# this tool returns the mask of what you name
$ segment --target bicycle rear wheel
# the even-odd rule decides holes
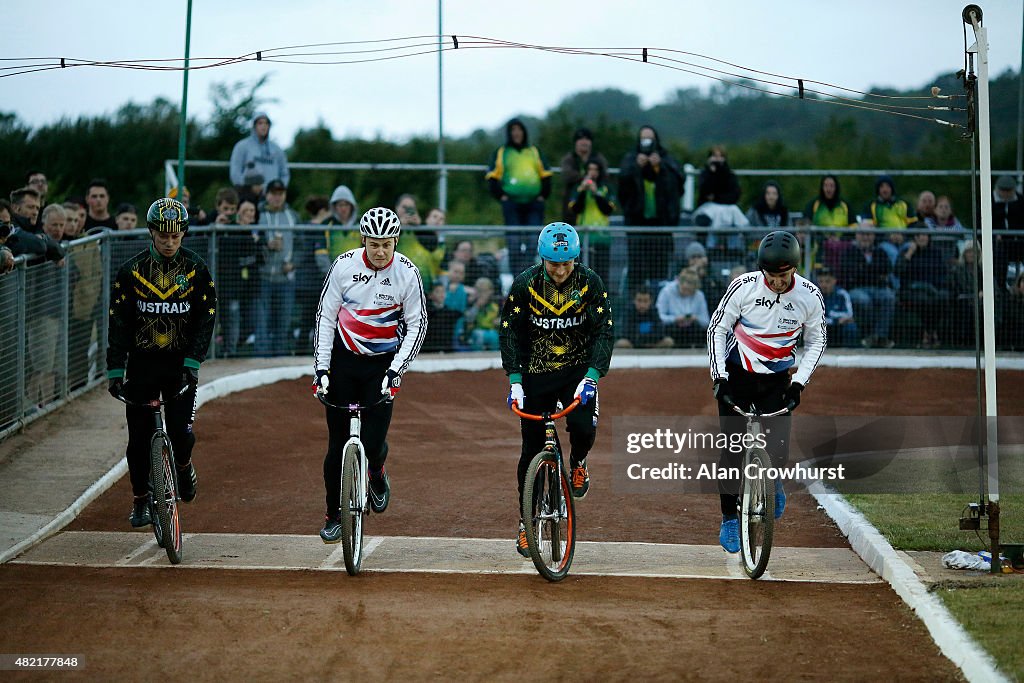
[[[348,574],[353,576],[359,573],[361,566],[361,556],[363,541],[363,519],[365,511],[365,474],[361,471],[358,447],[351,445],[344,451],[342,467],[341,498],[341,515],[342,531],[341,536],[345,566]],[[362,489],[363,495],[359,496]]]
[[[567,576],[575,550],[575,526],[574,503],[566,473],[559,468],[554,454],[543,450],[531,461],[525,477],[522,514],[525,524],[527,542],[532,560],[539,573],[549,581],[558,581]]]
[[[165,434],[156,433],[151,441],[150,462],[150,474],[153,490],[154,532],[158,545],[164,548],[171,563],[180,564],[182,557],[182,534],[177,499],[176,475],[171,445]]]
[[[757,579],[763,574],[767,567],[772,547],[774,527],[774,480],[762,474],[765,468],[771,467],[771,462],[767,453],[762,449],[752,449],[744,465],[753,465],[753,470],[757,475],[750,477],[744,476],[742,492],[740,499],[739,522],[742,561],[745,573],[752,579]],[[748,471],[746,466],[744,472]]]

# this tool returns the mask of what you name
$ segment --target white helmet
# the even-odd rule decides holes
[[[401,227],[400,219],[393,210],[383,207],[374,207],[365,212],[360,220],[360,234],[365,237],[382,239],[387,238],[398,238]]]

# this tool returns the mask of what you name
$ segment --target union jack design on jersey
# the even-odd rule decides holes
[[[364,249],[360,248],[341,255],[335,260],[326,278],[318,309],[314,343],[315,370],[329,370],[335,345],[357,355],[395,354],[389,368],[399,375],[403,374],[420,350],[427,327],[426,304],[421,277],[415,266],[399,253],[383,268],[377,269],[366,258]]]
[[[793,274],[793,281],[788,291],[777,293],[771,290],[760,272],[755,271],[737,277],[730,285],[711,318],[707,336],[710,367],[712,379],[728,378],[727,362],[756,374],[771,374],[791,371],[797,362],[796,347],[802,336],[804,344],[804,353],[792,380],[806,386],[824,351],[827,341],[827,329],[822,296],[815,285],[797,274]]]
[[[344,299],[338,313],[338,331],[343,343],[348,350],[358,354],[377,354],[393,352],[398,349],[401,339],[399,335],[401,316],[401,307],[397,305],[381,308],[361,308],[358,301]]]

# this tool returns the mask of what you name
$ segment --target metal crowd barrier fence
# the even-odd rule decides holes
[[[830,315],[830,345],[953,349],[974,347],[974,303],[978,296],[968,233],[911,230],[870,230],[806,227],[792,227],[804,245],[802,273],[822,285]],[[147,230],[108,232],[71,242],[63,264],[18,262],[14,271],[0,277],[0,301],[14,303],[0,308],[0,438],[104,380],[107,343],[107,306],[112,278],[122,263],[151,244]],[[620,341],[637,347],[702,347],[707,319],[735,275],[755,269],[756,246],[767,228],[713,228],[686,226],[658,228],[614,227],[581,229],[582,262],[594,268],[607,284]],[[312,352],[313,326],[323,282],[334,257],[359,245],[358,231],[310,225],[276,227],[258,226],[196,226],[182,244],[206,259],[218,288],[218,321],[208,357],[307,355]],[[425,351],[495,350],[501,302],[518,271],[536,261],[536,239],[540,226],[485,226],[407,227],[398,248],[418,266],[424,279],[431,322]],[[995,231],[1001,242],[996,255],[1004,276],[996,284],[998,349],[1024,351],[1024,268],[1005,247],[1017,238],[1013,232]],[[868,283],[858,271],[858,239],[874,240],[884,271]],[[917,234],[930,234],[931,244],[917,246],[910,259],[906,255]],[[692,312],[696,325],[675,321],[683,310]],[[821,267],[827,267],[835,282],[820,282]],[[681,279],[697,283],[683,290]]]

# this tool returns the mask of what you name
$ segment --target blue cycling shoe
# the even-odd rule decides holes
[[[740,549],[739,530],[739,525],[737,515],[723,515],[723,519],[720,530],[719,539],[720,543],[724,550],[730,553],[738,553]]]
[[[776,480],[775,485],[775,503],[774,516],[776,520],[780,519],[784,512],[787,501],[787,497],[782,484],[781,480]]]

